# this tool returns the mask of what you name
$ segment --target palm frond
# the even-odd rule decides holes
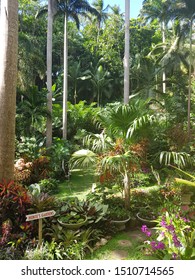
[[[83,141],[84,145],[85,145],[93,151],[97,153],[99,153],[107,150],[112,147],[111,139],[103,132],[99,134],[95,134],[91,133],[85,137]]]
[[[72,154],[69,164],[70,164],[70,168],[73,169],[77,167],[78,168],[87,168],[95,165],[97,161],[97,154],[89,150],[85,149],[80,149],[82,150],[76,151],[76,152]]]
[[[184,167],[189,164],[192,164],[192,160],[189,154],[188,154],[184,152],[165,151],[164,151],[163,150],[160,154],[160,156],[159,160],[161,164],[169,165],[174,164],[178,166],[180,168]]]

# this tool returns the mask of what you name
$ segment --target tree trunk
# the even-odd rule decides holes
[[[187,124],[188,140],[189,142],[190,140],[190,135],[191,137],[190,132],[191,126],[191,116],[190,118],[191,112],[191,100],[192,84],[192,76],[191,78],[192,72],[192,36],[193,20],[193,16],[195,15],[193,15],[190,21],[190,50],[189,73],[188,90],[188,111]]]
[[[127,173],[126,171],[124,178],[124,187],[125,203],[125,207],[127,210],[130,209],[130,193],[129,178]]]
[[[50,147],[52,144],[52,42],[53,24],[52,0],[48,0],[48,16],[47,35],[47,91],[48,89],[47,98],[47,107],[48,113],[47,117],[46,130],[46,147]]]
[[[124,103],[127,104],[129,103],[129,88],[130,90],[129,83],[129,59],[130,45],[129,41],[130,35],[129,35],[130,17],[130,0],[125,0],[125,47],[124,64]]]
[[[17,71],[17,63],[18,29],[18,0],[1,0],[0,28],[0,36],[1,40],[0,49],[0,182],[3,179],[8,180],[12,180],[14,175],[15,142],[15,125],[16,103],[16,93]]]
[[[68,17],[67,13],[65,13],[64,26],[64,73],[63,90],[63,139],[67,139],[67,110],[68,92],[68,36],[67,31]]]
[[[166,30],[165,25],[165,21],[163,21],[162,24],[162,36],[163,48],[164,52],[166,50],[165,41],[166,43],[165,28]],[[165,66],[163,62],[163,69],[162,80],[163,84],[162,85],[164,95],[166,92],[166,77]]]

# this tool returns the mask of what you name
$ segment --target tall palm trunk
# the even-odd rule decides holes
[[[162,36],[163,48],[164,52],[166,48],[165,43],[166,42],[165,31],[166,27],[165,26],[165,22],[163,19],[162,24],[162,28],[161,26],[162,32]],[[163,62],[163,72],[162,77],[163,85],[162,83],[163,93],[166,93],[166,79],[165,66]]]
[[[53,18],[52,1],[54,0],[48,0],[48,15],[47,34],[47,88],[48,92],[47,97],[47,107],[48,113],[47,117],[46,130],[46,146],[49,147],[52,145],[52,44],[53,24]]]
[[[192,86],[191,82],[192,84],[192,76],[191,78],[192,72],[192,35],[193,23],[193,19],[195,14],[193,14],[191,19],[190,20],[190,36],[189,34],[190,38],[190,54],[189,69],[189,73],[188,90],[188,111],[187,124],[188,140],[190,140],[190,130],[191,126],[190,123],[191,117],[190,119],[191,109],[191,98]]]
[[[3,179],[9,180],[13,179],[14,173],[15,142],[15,123],[16,101],[16,92],[17,70],[17,57],[18,35],[18,0],[1,0],[0,3],[1,7],[0,20],[0,36],[1,40],[0,49],[0,182]]]
[[[68,21],[68,17],[67,13],[65,13],[64,22],[64,73],[63,90],[63,139],[67,139],[67,110],[68,92],[68,38],[67,29]]]
[[[129,101],[129,88],[130,90],[129,81],[129,58],[130,46],[129,41],[130,35],[129,35],[130,17],[130,0],[125,0],[125,47],[124,64],[124,102],[126,105]]]

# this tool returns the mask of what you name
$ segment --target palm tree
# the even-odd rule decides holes
[[[104,1],[102,0],[95,0],[92,2],[92,6],[99,12],[98,25],[98,29],[102,28],[101,27],[101,24],[108,18],[108,14],[107,12],[110,6],[108,4],[104,9]]]
[[[41,130],[43,126],[44,118],[48,116],[48,111],[45,106],[46,92],[42,91],[41,93],[36,86],[32,87],[29,87],[28,91],[24,93],[23,91],[22,93],[21,100],[17,105],[17,112],[18,122],[21,123],[20,128],[23,127],[23,132],[25,136],[36,136],[37,132]]]
[[[133,173],[133,169],[135,166],[139,166],[139,157],[131,148],[131,144],[136,143],[136,141],[141,139],[147,135],[146,130],[142,129],[146,127],[149,134],[149,127],[154,120],[154,116],[149,112],[147,102],[141,102],[141,100],[134,101],[132,99],[129,104],[121,104],[121,103],[108,106],[98,113],[98,122],[103,131],[99,134],[91,134],[87,135],[84,141],[88,149],[83,149],[76,152],[72,155],[70,163],[72,167],[86,168],[92,165],[98,167],[99,170],[104,173],[109,173],[115,177],[115,181],[118,179],[119,184],[124,192],[125,206],[128,210],[130,206],[130,191],[131,177]]]
[[[168,23],[170,20],[172,9],[172,0],[163,0],[165,1],[159,0],[145,0],[143,3],[143,7],[141,11],[141,15],[144,16],[144,17],[146,21],[150,20],[152,21],[158,19],[161,25],[162,38],[163,48],[165,52],[166,34],[166,27]],[[166,76],[165,69],[164,69],[163,70],[162,79],[163,85],[162,83],[163,93],[166,93]],[[164,64],[163,66],[162,64],[163,68],[164,68]]]
[[[111,9],[114,15],[118,15],[116,16],[122,15],[120,10],[120,6],[118,5],[113,5],[115,6],[110,6]]]
[[[80,61],[75,61],[69,68],[69,74],[68,76],[70,80],[73,87],[74,95],[74,104],[78,103],[77,102],[77,99],[79,91],[80,90],[83,88],[80,85],[78,90],[78,81],[82,80],[82,81],[90,79],[91,76],[85,74],[89,73],[87,71],[82,70]]]
[[[130,48],[129,35],[130,17],[130,0],[125,0],[125,46],[124,63],[124,103],[127,104],[128,104],[129,100],[129,56]]]
[[[193,62],[192,59],[193,59],[192,54],[192,50],[193,30],[193,25],[195,17],[195,1],[191,0],[180,0],[176,1],[175,9],[173,11],[174,17],[181,19],[183,19],[185,25],[186,23],[189,27],[189,48],[190,52],[189,65],[189,73],[188,92],[188,115],[187,119],[188,125],[188,137],[190,140],[190,130],[191,126],[190,122],[191,106],[191,100],[192,84],[191,86],[192,78],[192,66]]]
[[[95,8],[92,8],[86,0],[57,0],[57,4],[58,12],[64,14],[64,72],[63,93],[63,139],[67,139],[67,111],[68,89],[68,38],[67,34],[68,30],[68,19],[69,17],[76,22],[77,27],[79,28],[80,24],[79,17],[79,15],[87,15],[88,12],[97,16],[99,16],[99,14]]]
[[[89,75],[91,84],[92,84],[93,90],[93,98],[96,98],[97,102],[97,106],[100,106],[102,102],[102,94],[109,91],[107,86],[111,80],[111,78],[109,78],[109,72],[103,68],[104,67],[100,64],[101,60],[101,58],[95,67],[94,68],[91,62],[91,70],[87,70],[85,73]]]
[[[47,35],[47,88],[48,92],[47,97],[47,107],[48,113],[47,117],[46,130],[46,146],[49,147],[52,145],[52,98],[52,42],[53,26],[53,22],[54,16],[56,13],[56,0],[48,0],[48,16]]]
[[[15,122],[16,100],[16,91],[17,69],[17,57],[18,35],[18,0],[9,1],[5,0],[1,0],[0,3],[0,35],[1,39],[0,50],[0,136],[1,134],[0,143],[0,182],[3,179],[9,180],[13,179],[14,171],[15,137]]]

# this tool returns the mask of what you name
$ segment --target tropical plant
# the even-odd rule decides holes
[[[59,190],[59,180],[58,180],[54,178],[47,178],[49,179],[44,179],[40,181],[39,180],[40,190],[41,192],[50,194],[51,195],[57,193]]]
[[[103,68],[102,64],[99,62],[96,67],[93,68],[91,64],[91,66],[92,70],[91,70],[86,71],[87,74],[89,74],[91,84],[92,82],[93,90],[93,99],[96,98],[97,100],[97,104],[99,107],[102,103],[103,97],[103,93],[106,93],[106,91],[109,91],[108,86],[108,85],[111,80],[111,78],[109,78],[109,72]]]
[[[23,158],[26,160],[33,160],[37,158],[41,155],[44,143],[44,139],[43,138],[38,136],[36,137],[30,137],[22,136],[21,134],[20,138],[16,139],[15,144],[15,155],[16,159]]]
[[[19,0],[18,3],[19,4],[18,11],[19,30],[18,43],[18,79],[17,83],[18,89],[22,91],[26,91],[30,87],[36,85],[41,89],[44,85],[44,80],[46,71],[45,62],[45,53],[46,41],[45,43],[46,35],[46,18],[44,17],[41,18],[36,16],[42,5],[43,1],[35,0]]]
[[[86,71],[82,71],[81,65],[81,61],[76,61],[70,65],[68,73],[68,77],[70,81],[70,84],[72,84],[74,94],[73,99],[74,97],[74,103],[76,106],[79,91],[81,91],[82,87],[80,84],[77,83],[80,81],[84,81],[90,79],[90,76],[86,74],[88,73]]]
[[[44,88],[40,93],[37,86],[33,86],[28,88],[29,89],[25,92],[20,92],[20,100],[17,105],[17,111],[16,120],[18,123],[17,128],[18,130],[16,131],[17,135],[22,135],[27,137],[31,137],[42,136],[42,135],[45,130],[45,123],[46,117],[48,114],[48,112],[46,108],[46,92]]]
[[[0,183],[0,224],[9,219],[11,223],[12,230],[13,232],[17,232],[23,222],[25,222],[26,218],[27,210],[30,207],[31,203],[31,198],[26,188],[13,182],[14,181],[10,181],[8,182],[4,181]]]
[[[191,180],[184,179],[176,177],[175,180],[176,183],[184,186],[184,190],[186,186],[187,187],[195,187],[195,176],[194,176],[191,174],[182,170],[182,169],[176,167],[171,165],[177,172],[178,170],[178,173],[182,174],[186,177],[190,178]]]
[[[108,17],[108,10],[110,6],[111,5],[107,5],[104,9],[104,1],[102,0],[95,0],[92,2],[92,6],[99,12],[98,24],[98,28],[99,30],[102,26],[102,22],[103,24],[104,22]]]
[[[75,217],[78,221],[80,218],[80,216],[85,217],[87,218],[87,222],[86,224],[91,226],[92,227],[98,227],[96,226],[105,220],[105,219],[108,208],[108,206],[104,204],[92,202],[88,200],[84,201],[80,201],[76,198],[72,201],[62,201],[61,206],[58,210],[58,216],[64,216],[69,215],[69,219],[72,215],[73,219]]]
[[[100,110],[95,102],[91,102],[89,106],[85,101],[79,101],[78,103],[73,105],[69,101],[68,104],[68,117],[69,121],[68,126],[68,139],[75,140],[79,144],[81,143],[83,138],[82,133],[82,131],[95,132],[99,131],[99,130],[94,124],[94,120],[97,114]],[[81,137],[79,136],[81,133]]]
[[[150,20],[152,21],[158,19],[158,20],[160,23],[161,27],[162,37],[163,48],[165,51],[166,37],[166,29],[167,25],[170,20],[171,16],[172,1],[168,0],[163,1],[159,0],[145,0],[143,3],[143,7],[141,11],[142,16],[144,16],[146,20],[146,21]],[[165,69],[163,69],[162,80],[162,92],[165,93],[166,93],[166,76]],[[163,63],[162,68],[164,68],[164,64]]]
[[[181,168],[191,164],[192,166],[193,160],[189,154],[184,152],[179,152],[169,151],[171,152],[166,151],[162,151],[161,153],[160,151],[160,161],[161,165],[163,163],[166,165],[174,164]]]
[[[55,178],[59,179],[63,177],[64,175],[67,177],[69,177],[69,172],[68,161],[69,161],[72,148],[71,144],[66,140],[63,140],[59,138],[55,137],[53,140],[52,146],[46,150],[49,158],[50,175]]]
[[[130,201],[129,196],[130,187],[130,176],[140,168],[140,158],[144,155],[139,153],[135,146],[132,146],[133,138],[137,139],[141,138],[139,133],[142,126],[142,133],[143,131],[143,126],[153,122],[153,118],[147,111],[146,115],[144,109],[145,103],[134,102],[137,106],[133,104],[124,105],[118,104],[113,106],[109,106],[105,109],[103,114],[99,113],[97,118],[103,131],[99,136],[96,133],[86,137],[86,142],[91,150],[81,150],[74,153],[70,161],[72,167],[76,165],[84,167],[88,166],[91,164],[95,164],[100,175],[108,172],[115,177],[118,176],[120,185],[124,187],[125,199],[125,204],[128,209]]]
[[[28,209],[28,212],[35,213],[37,213],[50,210],[56,209],[56,201],[55,197],[50,195],[46,193],[37,192],[31,195],[31,205]]]
[[[178,0],[180,1],[176,2],[175,9],[173,10],[173,14],[176,18],[184,20],[183,21],[184,25],[187,25],[189,30],[189,51],[190,55],[189,62],[189,69],[188,73],[189,77],[188,86],[188,115],[187,119],[188,125],[188,136],[190,140],[191,119],[191,104],[192,84],[192,72],[193,58],[192,54],[193,36],[193,24],[195,17],[195,5],[194,1],[188,0]]]
[[[153,235],[146,225],[142,225],[142,230],[150,239],[146,243],[145,247],[147,248],[147,253],[150,253],[158,259],[172,259],[187,260],[191,259],[191,260],[195,259],[195,234],[193,222],[191,222],[186,218],[181,216],[177,213],[171,213],[166,212],[164,216],[163,214],[158,220],[158,224],[156,227],[156,231]]]

